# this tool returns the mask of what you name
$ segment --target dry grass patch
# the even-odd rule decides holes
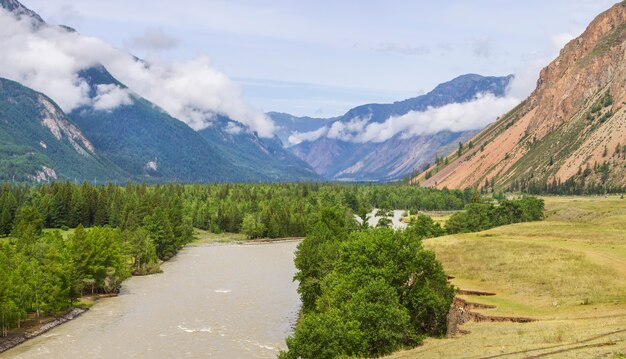
[[[454,276],[453,283],[461,288],[495,292],[497,296],[485,297],[468,296],[468,300],[497,306],[495,309],[479,310],[486,315],[528,316],[540,320],[532,323],[467,323],[461,327],[471,333],[454,339],[428,339],[422,347],[395,354],[394,358],[517,358],[537,357],[572,358],[619,358],[626,350],[626,200],[614,196],[610,197],[545,197],[547,217],[543,222],[514,224],[478,233],[449,236],[426,240],[425,245],[436,253],[448,274]]]

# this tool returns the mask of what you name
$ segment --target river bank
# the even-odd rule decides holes
[[[131,278],[125,281],[117,299],[100,301],[77,319],[69,321],[0,355],[0,358],[29,358],[35,356],[45,358],[101,358],[143,356],[158,358],[183,357],[248,357],[271,358],[276,356],[280,348],[284,348],[284,340],[292,331],[300,305],[296,283],[291,282],[294,274],[293,255],[298,241],[282,241],[268,245],[224,244],[193,244],[181,250],[177,256],[163,264],[163,274]]]
[[[45,333],[58,326],[77,318],[88,310],[99,300],[103,298],[115,297],[119,294],[116,293],[112,294],[103,294],[87,295],[80,298],[77,303],[79,304],[69,308],[63,312],[55,315],[49,315],[38,318],[30,318],[22,322],[21,328],[17,328],[10,330],[7,337],[0,337],[0,353],[4,352]],[[267,238],[249,240],[244,235],[233,233],[215,234],[199,230],[196,230],[196,239],[185,247],[187,247],[222,244],[223,245],[253,245],[274,244],[280,242],[299,242],[304,238],[277,238],[273,239]],[[145,275],[133,275],[137,277],[147,276]],[[161,273],[148,274],[149,276]],[[167,263],[162,261],[160,265]]]
[[[82,296],[78,302],[80,304],[69,308],[63,312],[55,315],[49,315],[38,318],[34,317],[24,320],[19,328],[9,330],[8,335],[0,338],[0,354],[19,345],[27,341],[43,334],[58,326],[77,318],[87,311],[93,305],[100,299],[105,298],[116,297],[117,293],[111,294],[97,294]]]
[[[84,313],[87,309],[77,308],[71,308],[66,313],[59,316],[51,316],[35,319],[30,319],[24,322],[21,328],[10,330],[8,336],[0,339],[0,353],[4,352],[17,346],[31,339],[43,334],[56,327],[78,317]]]

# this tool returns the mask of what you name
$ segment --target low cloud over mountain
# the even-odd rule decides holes
[[[0,77],[5,77],[22,83],[53,98],[66,113],[82,106],[92,106],[96,109],[109,110],[128,103],[130,95],[122,88],[103,88],[95,101],[89,97],[90,87],[77,75],[80,71],[99,64],[103,65],[117,78],[139,95],[158,105],[174,117],[185,122],[196,130],[208,127],[216,114],[223,114],[245,125],[263,137],[272,137],[275,129],[273,121],[244,101],[240,88],[225,75],[213,68],[208,58],[204,57],[182,62],[148,64],[95,38],[89,37],[61,27],[47,26],[25,15],[20,19],[0,8],[0,40],[4,44],[0,56]]]
[[[444,131],[461,132],[481,129],[521,102],[521,99],[528,95],[536,83],[539,62],[519,71],[511,81],[504,96],[497,96],[491,92],[479,93],[470,100],[460,103],[452,103],[439,106],[431,106],[421,111],[410,111],[405,114],[390,116],[383,121],[372,121],[367,117],[356,117],[346,120],[334,122],[322,128],[307,132],[295,132],[287,139],[292,146],[307,141],[315,141],[322,137],[349,142],[360,143],[378,143],[387,141],[397,135],[404,139],[408,139],[417,136],[430,135]]]

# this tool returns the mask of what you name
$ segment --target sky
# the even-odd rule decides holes
[[[70,25],[83,34],[96,37],[118,48],[148,60],[163,63],[193,62],[200,57],[240,87],[246,100],[257,110],[285,112],[301,116],[330,117],[340,115],[356,105],[373,102],[391,102],[417,96],[461,74],[474,73],[489,75],[526,74],[528,85],[524,91],[530,91],[540,68],[556,57],[560,48],[569,40],[580,34],[594,17],[611,6],[616,0],[543,0],[411,1],[405,0],[387,1],[355,0],[333,1],[184,0],[170,1],[137,0],[23,0],[24,4],[40,14],[49,23]]]

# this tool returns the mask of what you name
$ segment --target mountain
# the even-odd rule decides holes
[[[244,125],[216,113],[210,126],[200,132],[196,132],[186,124],[171,116],[154,104],[141,97],[111,75],[103,65],[97,65],[78,72],[77,77],[88,84],[91,103],[74,110],[68,115],[93,145],[95,151],[117,168],[113,173],[124,172],[126,179],[150,182],[167,182],[171,181],[194,182],[237,181],[300,181],[315,180],[320,177],[306,164],[284,149],[281,142],[276,139],[262,139]],[[41,26],[48,26],[39,16],[15,0],[0,0],[0,4],[18,17],[27,16]],[[111,98],[124,99],[112,107],[106,103],[107,94]],[[66,31],[75,32],[73,28],[63,27]],[[78,176],[79,180],[91,177]]]
[[[73,110],[69,115],[92,141],[96,149],[102,153],[137,180],[150,181],[174,181],[193,182],[247,180],[253,178],[253,173],[238,169],[220,151],[187,125],[171,116],[150,102],[136,95],[130,95],[129,103],[107,110],[96,109],[90,105]],[[85,80],[90,86],[90,97],[95,100],[97,91],[105,86],[115,86],[120,89],[127,89],[125,85],[117,81],[103,66],[97,66],[79,72],[79,77]]]
[[[277,137],[269,139],[261,139],[255,134],[238,127],[237,123],[224,116],[216,116],[213,120],[213,125],[197,132],[209,142],[215,145],[232,162],[236,164],[238,169],[254,173],[256,181],[308,181],[317,180],[320,178],[311,167],[289,152],[284,149],[282,141]]]
[[[355,118],[363,118],[370,117],[370,122],[383,122],[390,117],[402,115],[412,111],[423,111],[430,107],[439,107],[453,103],[462,103],[473,99],[477,94],[486,93],[490,93],[499,97],[504,96],[507,87],[513,77],[512,75],[501,77],[487,77],[475,74],[466,74],[458,77],[448,82],[443,83],[437,86],[430,92],[424,95],[390,104],[370,104],[359,106],[348,111],[339,121],[348,121]]]
[[[16,82],[0,78],[0,180],[39,182],[48,180],[75,179],[117,180],[123,178],[126,174],[97,152],[93,144],[50,98]]]
[[[19,18],[24,18],[31,19],[35,25],[41,25],[45,24],[44,20],[36,13],[26,7],[17,0],[0,0],[0,7],[3,8],[12,13]]]
[[[566,183],[570,186],[626,186],[626,86],[626,0],[615,5],[594,19],[581,36],[569,42],[561,51],[558,57],[541,71],[536,88],[526,100],[480,133],[472,140],[474,147],[463,152],[461,156],[453,155],[447,160],[449,164],[433,167],[413,180],[424,186],[459,188],[483,186],[487,182],[494,187],[517,190],[549,184]]]
[[[458,142],[465,141],[475,135],[477,131],[454,132],[445,131],[429,135],[423,135],[406,138],[400,133],[382,142],[357,142],[322,136],[312,141],[304,141],[290,148],[294,154],[309,164],[321,175],[327,179],[353,181],[386,181],[397,180],[411,174],[414,170],[434,161],[436,156],[444,156],[455,150]],[[504,96],[507,87],[513,77],[486,77],[474,74],[468,74],[439,85],[433,90],[425,95],[389,104],[368,104],[354,108],[338,119],[329,122],[325,128],[330,129],[338,124],[348,128],[352,122],[365,120],[369,123],[383,123],[391,117],[404,115],[412,111],[420,112],[450,104],[470,101],[480,94],[490,93],[498,97]]]
[[[281,142],[274,139],[261,139],[255,134],[245,130],[241,124],[219,115],[215,116],[211,126],[197,132],[148,101],[136,95],[131,95],[130,103],[108,110],[98,110],[88,106],[73,111],[70,116],[92,140],[96,148],[134,177],[144,181],[180,181],[187,182],[242,181],[300,181],[313,180],[319,178],[310,167],[283,149]],[[104,67],[98,66],[80,72],[79,76],[91,86],[90,98],[95,99],[99,88],[114,86],[121,89],[128,89],[125,85],[116,80]]]

